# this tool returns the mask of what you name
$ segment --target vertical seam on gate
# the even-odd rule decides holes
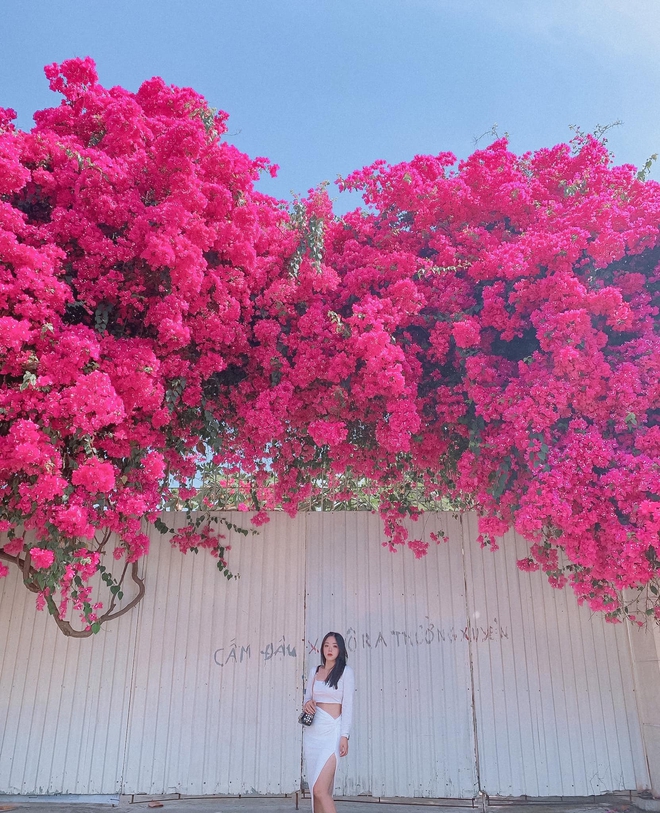
[[[637,663],[635,657],[632,639],[632,624],[628,622],[626,635],[628,652],[633,680],[633,690],[634,697],[640,736],[647,776],[646,777],[648,787],[651,788],[651,773],[649,757],[649,752],[645,730],[644,720],[639,700],[640,684]],[[636,774],[636,767],[633,761],[633,770]]]
[[[478,727],[476,711],[476,699],[472,643],[471,636],[467,635],[470,681],[470,694],[472,721],[474,744],[474,760],[478,791],[480,795],[483,790],[481,781],[478,737]],[[465,529],[463,519],[463,515],[459,515],[459,519],[461,527],[461,548],[463,572],[465,604],[466,618],[466,625],[469,630],[471,623],[471,619],[468,595],[467,568],[465,553]]]
[[[126,728],[124,736],[123,753],[121,764],[120,788],[118,793],[123,794],[125,786],[125,778],[127,767],[128,749],[131,727],[131,720],[134,701],[136,664],[137,658],[139,627],[142,610],[142,601],[137,604],[134,625],[132,647],[133,648],[129,688],[128,707],[126,717]],[[143,559],[143,569],[142,578],[146,581],[146,572],[147,568],[145,560]]]
[[[305,669],[307,618],[307,570],[308,560],[307,556],[308,538],[308,514],[304,511],[303,542],[303,632],[302,651],[303,655],[301,667],[302,667],[302,685],[304,690],[305,676]],[[300,792],[302,792],[302,784],[304,763],[303,743],[301,735],[300,742],[300,759],[299,784]]]

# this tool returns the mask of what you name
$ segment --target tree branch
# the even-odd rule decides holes
[[[130,602],[113,613],[116,599],[114,595],[107,611],[98,618],[96,623],[100,625],[118,618],[133,608],[141,601],[145,594],[145,587],[144,580],[138,576],[138,567],[137,562],[131,563],[131,578],[138,586],[138,593]],[[81,638],[91,637],[94,634],[90,626],[88,629],[78,630],[73,627],[70,622],[63,620],[60,616],[59,611],[51,596],[47,596],[46,599],[51,613],[57,625],[64,635],[68,637]],[[128,568],[128,562],[125,567],[119,582],[121,584]]]
[[[98,553],[102,553],[106,545],[109,540],[112,533],[110,529],[106,529],[106,530],[101,541],[98,545],[96,551]]]
[[[122,584],[130,563],[131,577],[132,581],[138,586],[138,592],[132,600],[118,610],[114,611],[116,604],[116,595],[113,595],[108,609],[95,621],[100,625],[118,618],[128,612],[142,600],[146,591],[144,580],[138,576],[138,562],[127,563],[117,584]],[[91,628],[80,630],[74,628],[70,622],[62,618],[52,595],[46,595],[45,599],[50,613],[61,632],[67,637],[82,638],[90,637],[94,634]],[[29,552],[24,560],[16,556],[11,556],[0,549],[0,559],[13,563],[21,570],[24,584],[29,591],[40,594],[41,588],[30,578],[35,572],[31,566]]]

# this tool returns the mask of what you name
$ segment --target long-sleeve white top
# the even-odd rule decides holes
[[[308,677],[304,699],[305,703],[312,699],[318,703],[338,703],[342,704],[341,719],[341,736],[349,737],[353,714],[353,702],[355,690],[355,682],[354,673],[351,667],[346,665],[336,689],[332,687],[323,681],[316,678],[317,666],[312,667]]]

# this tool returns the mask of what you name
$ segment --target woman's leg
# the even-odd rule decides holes
[[[314,813],[336,813],[336,807],[333,799],[334,779],[336,768],[336,758],[334,752],[329,758],[319,775],[313,787],[314,803]]]

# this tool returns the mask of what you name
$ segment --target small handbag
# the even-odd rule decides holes
[[[311,726],[313,722],[315,714],[311,713],[311,714],[305,711],[303,711],[298,718],[298,722],[305,726]]]

